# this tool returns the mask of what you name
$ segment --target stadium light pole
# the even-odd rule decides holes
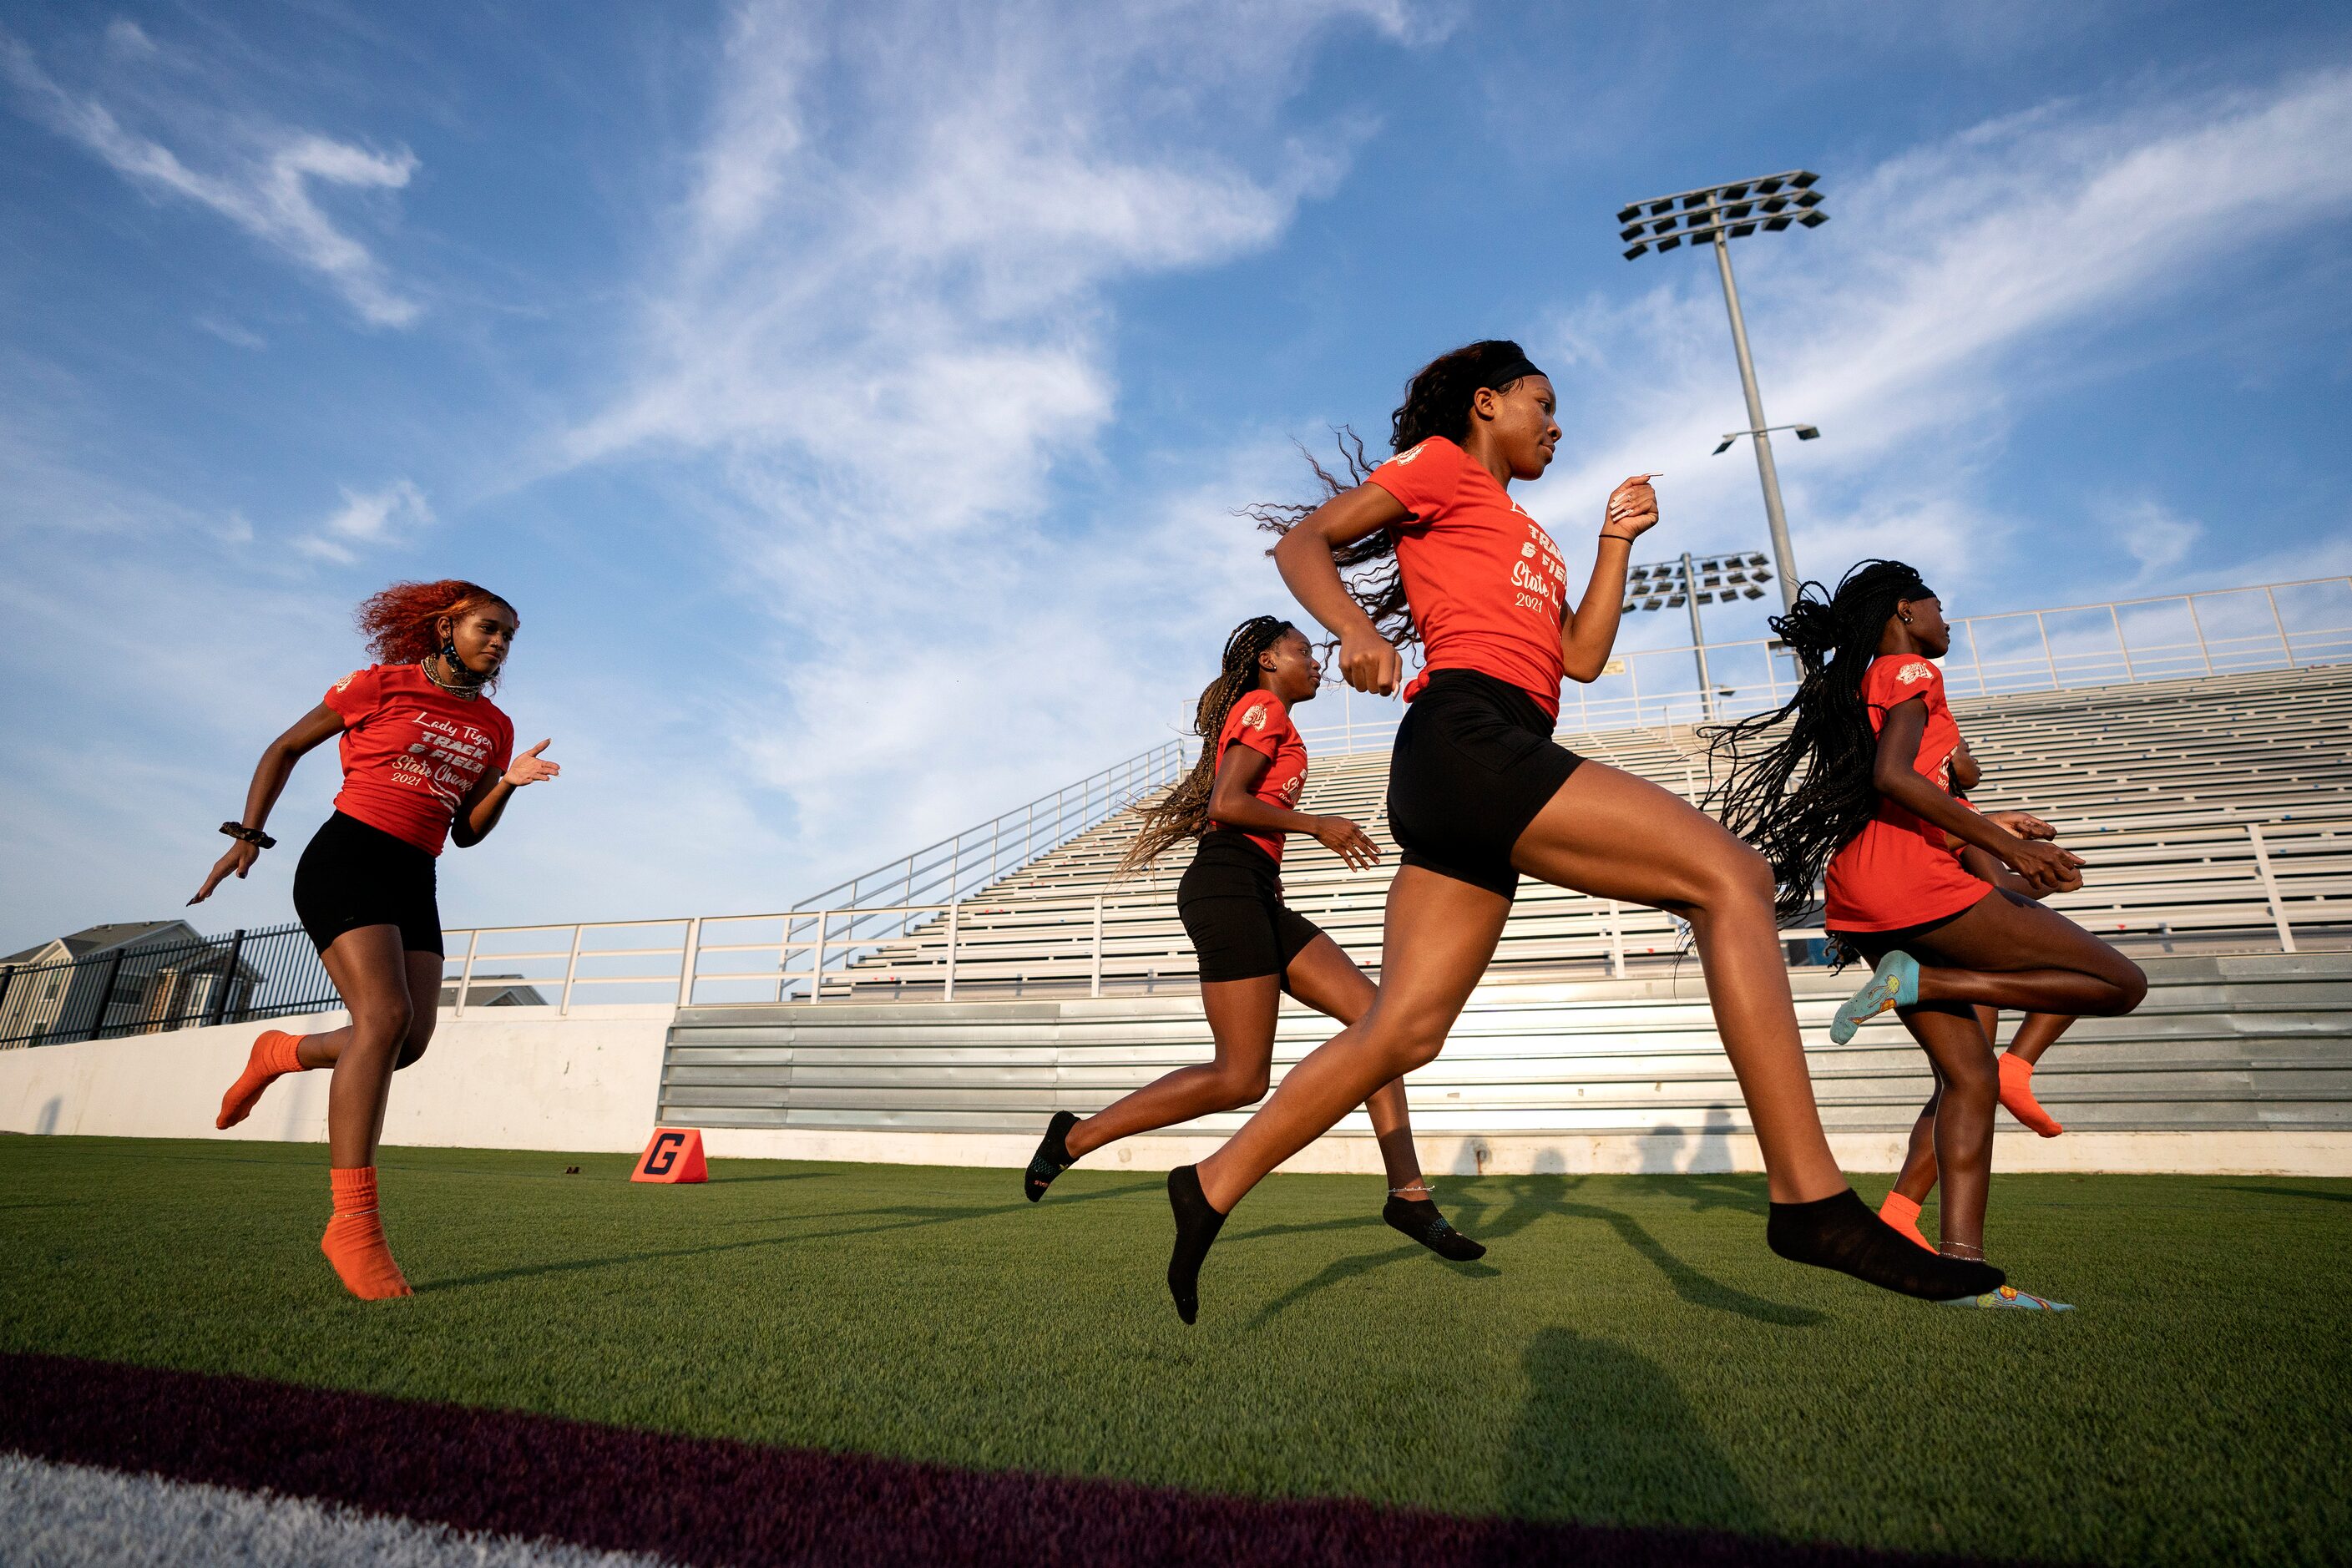
[[[1715,718],[1715,692],[1706,658],[1699,606],[1703,604],[1759,598],[1764,591],[1759,584],[1775,577],[1762,552],[1742,552],[1696,557],[1686,552],[1675,561],[1630,566],[1622,614],[1687,606],[1703,713],[1709,721]]]
[[[1704,240],[1712,242],[1725,295],[1750,426],[1727,437],[1725,446],[1743,434],[1753,439],[1784,609],[1794,605],[1798,581],[1770,443],[1768,426],[1757,384],[1728,249],[1728,238],[1750,235],[1759,227],[1777,232],[1794,223],[1811,228],[1826,221],[1812,171],[1800,170],[1688,191],[1626,205],[1616,214],[1628,261],[1653,250],[1661,253]],[[1811,426],[1799,426],[1800,439],[1812,439],[1819,432]]]

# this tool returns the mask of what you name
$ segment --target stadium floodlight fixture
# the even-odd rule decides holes
[[[1622,614],[1687,607],[1703,711],[1710,721],[1715,717],[1717,694],[1709,676],[1699,605],[1759,598],[1775,574],[1763,552],[1747,552],[1702,556],[1685,553],[1676,560],[1630,566]]]
[[[1762,177],[1685,191],[1626,205],[1616,212],[1626,260],[1705,242],[1713,247],[1726,298],[1750,424],[1748,429],[1727,437],[1718,454],[1743,433],[1753,437],[1784,607],[1793,606],[1798,579],[1768,432],[1780,426],[1768,426],[1756,382],[1730,259],[1728,240],[1762,230],[1779,232],[1793,225],[1811,229],[1827,221],[1816,173],[1795,169]],[[1819,432],[1811,426],[1796,426],[1800,439],[1814,439]]]
[[[1800,441],[1819,439],[1821,433],[1817,426],[1806,423],[1769,426],[1766,431],[1744,430],[1726,433],[1717,447],[1712,449],[1711,456],[1722,456],[1740,437],[1767,435],[1769,430],[1786,429],[1793,431]]]

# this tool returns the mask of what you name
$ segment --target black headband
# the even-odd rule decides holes
[[[1478,389],[1497,390],[1525,377],[1546,374],[1523,355],[1506,362],[1483,374],[1478,383]]]

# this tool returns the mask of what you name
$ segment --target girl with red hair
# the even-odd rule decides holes
[[[242,816],[219,829],[235,839],[190,903],[201,902],[231,873],[242,879],[274,840],[263,827],[298,759],[337,735],[344,781],[332,815],[310,840],[295,870],[294,905],[352,1017],[347,1026],[311,1036],[268,1030],[256,1040],[246,1070],[226,1094],[215,1125],[224,1130],[247,1119],[267,1086],[287,1072],[330,1067],[329,1133],[334,1211],[320,1247],[349,1290],[366,1300],[410,1294],[378,1222],[374,1159],[393,1073],[422,1057],[437,1016],[445,961],[434,865],[446,837],[467,848],[492,831],[514,790],[558,774],[544,741],[516,758],[510,721],[490,700],[520,622],[507,600],[468,581],[394,584],[362,604],[355,620],[377,662],[337,680],[313,710],[268,747],[254,773]]]

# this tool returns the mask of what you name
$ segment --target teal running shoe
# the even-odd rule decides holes
[[[2021,1291],[2013,1287],[2004,1285],[1987,1294],[1948,1300],[1939,1304],[1951,1307],[1990,1310],[2003,1310],[2061,1312],[2075,1310],[2071,1304],[2061,1303]]]
[[[1891,1009],[1916,1005],[1919,998],[1919,967],[1916,960],[1900,950],[1888,952],[1877,965],[1870,981],[1839,1008],[1829,1032],[1832,1042],[1842,1045],[1850,1041],[1862,1023]]]

